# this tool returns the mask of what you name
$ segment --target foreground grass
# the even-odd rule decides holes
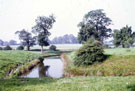
[[[105,55],[109,55],[105,61],[101,63],[96,63],[92,65],[84,67],[85,66],[82,66],[78,67],[73,65],[74,58],[75,54],[75,52],[72,52],[72,53],[68,55],[69,60],[70,58],[70,63],[66,69],[67,74],[65,75],[72,76],[83,76],[81,75],[90,76],[124,76],[135,75],[135,49],[106,49],[105,51]]]
[[[0,80],[0,91],[135,91],[135,77],[73,77],[71,78],[67,78],[55,79],[49,78],[31,79],[16,79],[4,80]]]
[[[11,69],[12,69],[18,65],[20,64],[24,64],[28,61],[36,57],[37,55],[38,57],[38,54],[30,52],[24,51],[0,51],[0,78],[4,77],[6,72],[7,72]]]

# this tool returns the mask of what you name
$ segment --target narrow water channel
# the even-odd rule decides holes
[[[21,76],[23,78],[33,78],[48,77],[59,78],[63,76],[63,67],[64,69],[63,65],[64,66],[62,61],[60,57],[58,56],[53,56],[55,57],[51,57],[45,58],[43,62],[36,67],[30,72]]]

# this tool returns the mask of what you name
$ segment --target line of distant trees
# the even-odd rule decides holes
[[[126,26],[118,30],[113,30],[109,27],[112,23],[112,21],[108,16],[107,18],[106,14],[103,9],[96,9],[98,10],[93,10],[84,15],[83,19],[78,25],[79,30],[78,35],[76,38],[73,34],[67,34],[63,36],[55,37],[54,39],[50,40],[49,41],[49,36],[52,34],[48,31],[53,27],[53,25],[56,21],[55,17],[52,15],[48,16],[38,16],[35,20],[35,24],[32,28],[31,32],[29,32],[25,29],[19,30],[21,31],[16,31],[15,35],[16,34],[17,34],[20,40],[20,44],[27,47],[27,50],[30,50],[30,47],[36,44],[39,44],[37,45],[41,46],[41,52],[43,52],[43,48],[44,46],[48,46],[50,44],[69,44],[84,43],[89,40],[92,39],[95,41],[99,41],[103,46],[105,41],[105,40],[111,37],[113,37],[113,43],[115,46],[116,47],[122,46],[123,48],[127,48],[133,46],[131,45],[135,44],[135,32],[133,32],[131,27],[130,26]],[[15,45],[16,43],[16,41],[12,40],[8,42],[0,40],[0,45]],[[35,35],[33,36],[32,37],[32,32]]]
[[[77,37],[76,37],[72,34],[65,34],[65,35],[57,37],[55,37],[51,40],[49,40],[49,43],[52,44],[78,44],[78,40]]]
[[[3,41],[1,38],[0,41],[0,46],[4,46],[11,45],[18,45],[17,42],[18,41],[13,40],[7,41]]]

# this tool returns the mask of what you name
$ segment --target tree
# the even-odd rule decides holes
[[[3,46],[4,42],[4,41],[0,39],[0,45]]]
[[[32,37],[31,33],[30,33],[24,29],[20,30],[22,31],[18,31],[14,34],[18,34],[19,38],[21,41],[23,46],[26,46],[28,51],[30,50],[30,47],[34,45],[36,40],[36,38],[34,37]]]
[[[89,12],[84,16],[83,21],[78,24],[79,30],[80,30],[78,34],[78,39],[80,43],[82,43],[86,41],[90,38],[93,37],[94,39],[100,41],[103,45],[103,41],[106,37],[107,38],[111,36],[111,31],[113,31],[109,28],[108,27],[111,23],[112,22],[110,18],[106,16],[106,15],[103,11],[102,9],[96,9],[98,10],[93,10]]]
[[[97,41],[96,41],[89,39],[80,49],[75,52],[74,61],[73,60],[74,65],[78,66],[85,65],[90,65],[96,62],[102,62],[103,61],[105,57],[103,52],[103,48],[101,44]]]
[[[10,45],[9,44],[9,42],[7,41],[3,41],[3,45],[6,46]]]
[[[135,37],[135,32],[132,32],[132,31],[131,27],[128,27],[127,24],[125,28],[124,26],[121,30],[120,28],[120,32],[119,30],[114,30],[113,36],[114,40],[114,45],[117,47],[121,45],[122,45],[123,48],[126,48],[132,46],[132,44],[133,44],[135,40],[134,41]]]
[[[119,31],[120,30],[115,29],[113,35],[114,41],[113,42],[116,48],[117,47],[121,45],[121,35]]]
[[[54,39],[49,42],[52,44],[77,44],[78,42],[77,37],[76,37],[72,34],[66,34],[63,36],[61,36],[53,38]]]
[[[10,40],[9,43],[9,45],[16,45],[18,43],[14,40]]]
[[[55,23],[55,19],[53,15],[48,16],[50,17],[42,16],[37,17],[36,22],[35,20],[36,24],[32,29],[32,32],[37,35],[38,44],[41,46],[41,52],[43,52],[43,46],[48,46],[49,44],[48,40],[49,42],[48,38],[50,35],[51,34],[48,30],[52,28],[53,26],[54,21]]]

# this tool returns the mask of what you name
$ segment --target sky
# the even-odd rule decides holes
[[[35,25],[35,19],[39,16],[48,16],[52,14],[54,14],[56,18],[56,22],[54,24],[52,29],[48,31],[52,32],[51,33],[50,39],[54,38],[56,36],[61,36],[65,34],[74,34],[76,37],[80,29],[77,26],[78,23],[82,21],[84,15],[90,11],[93,10],[100,9],[104,9],[104,11],[109,18],[111,18],[112,22],[112,24],[110,27],[113,29],[119,29],[127,25],[132,26],[132,30],[135,31],[135,0],[0,0],[0,39],[5,40],[3,41],[8,41],[11,39],[17,40],[18,42],[18,36],[16,35],[15,34],[16,31],[24,29],[28,30],[30,32],[32,27]]]

